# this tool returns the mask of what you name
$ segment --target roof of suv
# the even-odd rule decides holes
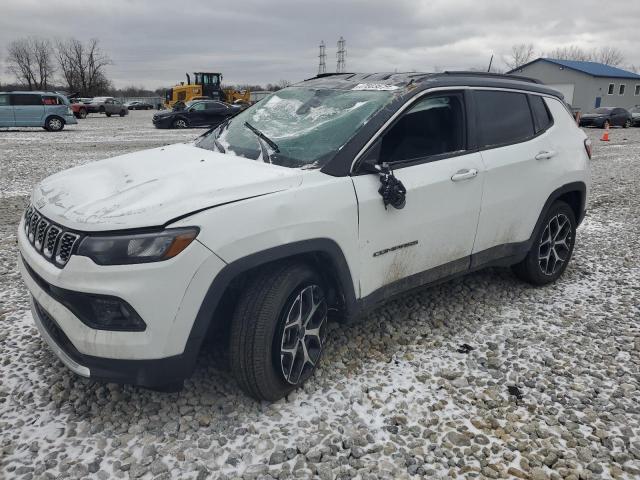
[[[364,73],[335,73],[323,74],[303,81],[297,84],[314,87],[350,90],[361,84],[376,84],[391,85],[401,88],[405,88],[413,85],[421,90],[427,88],[431,88],[443,86],[467,86],[505,88],[531,91],[555,96],[562,99],[562,94],[543,85],[537,80],[521,76],[470,71],[447,71],[439,73],[431,73],[409,72],[402,73],[392,72]]]

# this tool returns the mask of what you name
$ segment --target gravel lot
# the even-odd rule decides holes
[[[258,403],[243,396],[231,378],[216,344],[201,355],[196,372],[180,394],[165,394],[124,386],[99,384],[73,375],[53,356],[38,335],[28,311],[28,296],[16,270],[16,227],[33,185],[45,176],[71,166],[140,149],[192,139],[201,132],[155,130],[150,123],[151,112],[133,112],[128,118],[94,116],[56,135],[39,130],[0,131],[0,455],[0,478],[313,478],[429,478],[450,477],[555,479],[640,478],[640,279],[640,129],[612,130],[610,144],[596,141],[602,131],[588,131],[594,140],[593,185],[588,218],[579,230],[573,261],[559,284],[537,289],[518,282],[508,270],[488,270],[429,289],[419,290],[384,305],[358,324],[332,327],[324,363],[305,388],[274,404]]]

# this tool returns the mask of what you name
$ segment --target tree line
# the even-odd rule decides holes
[[[621,50],[615,47],[607,46],[589,50],[573,45],[562,47],[558,47],[547,52],[541,51],[537,51],[532,43],[520,43],[522,44],[513,45],[509,53],[503,57],[503,61],[510,70],[516,69],[537,58],[542,57],[564,60],[591,61],[596,62],[637,72],[638,68],[633,65],[627,65],[625,57]]]
[[[112,63],[108,55],[100,48],[98,39],[82,41],[75,38],[59,39],[54,41],[44,38],[32,36],[12,41],[8,44],[6,62],[8,72],[12,74],[20,85],[29,90],[48,90],[55,86],[60,87],[71,93],[77,93],[83,96],[99,95],[111,89],[111,84],[106,75],[106,67]]]

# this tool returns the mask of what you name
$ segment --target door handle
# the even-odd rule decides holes
[[[535,157],[536,160],[544,160],[549,159],[555,156],[557,152],[553,151],[540,151]]]
[[[462,169],[452,175],[451,180],[455,182],[462,181],[475,178],[479,172],[475,169]]]

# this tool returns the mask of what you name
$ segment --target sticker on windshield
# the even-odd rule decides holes
[[[354,90],[366,90],[385,91],[389,91],[399,89],[399,87],[394,85],[375,83],[360,83],[351,89]]]

